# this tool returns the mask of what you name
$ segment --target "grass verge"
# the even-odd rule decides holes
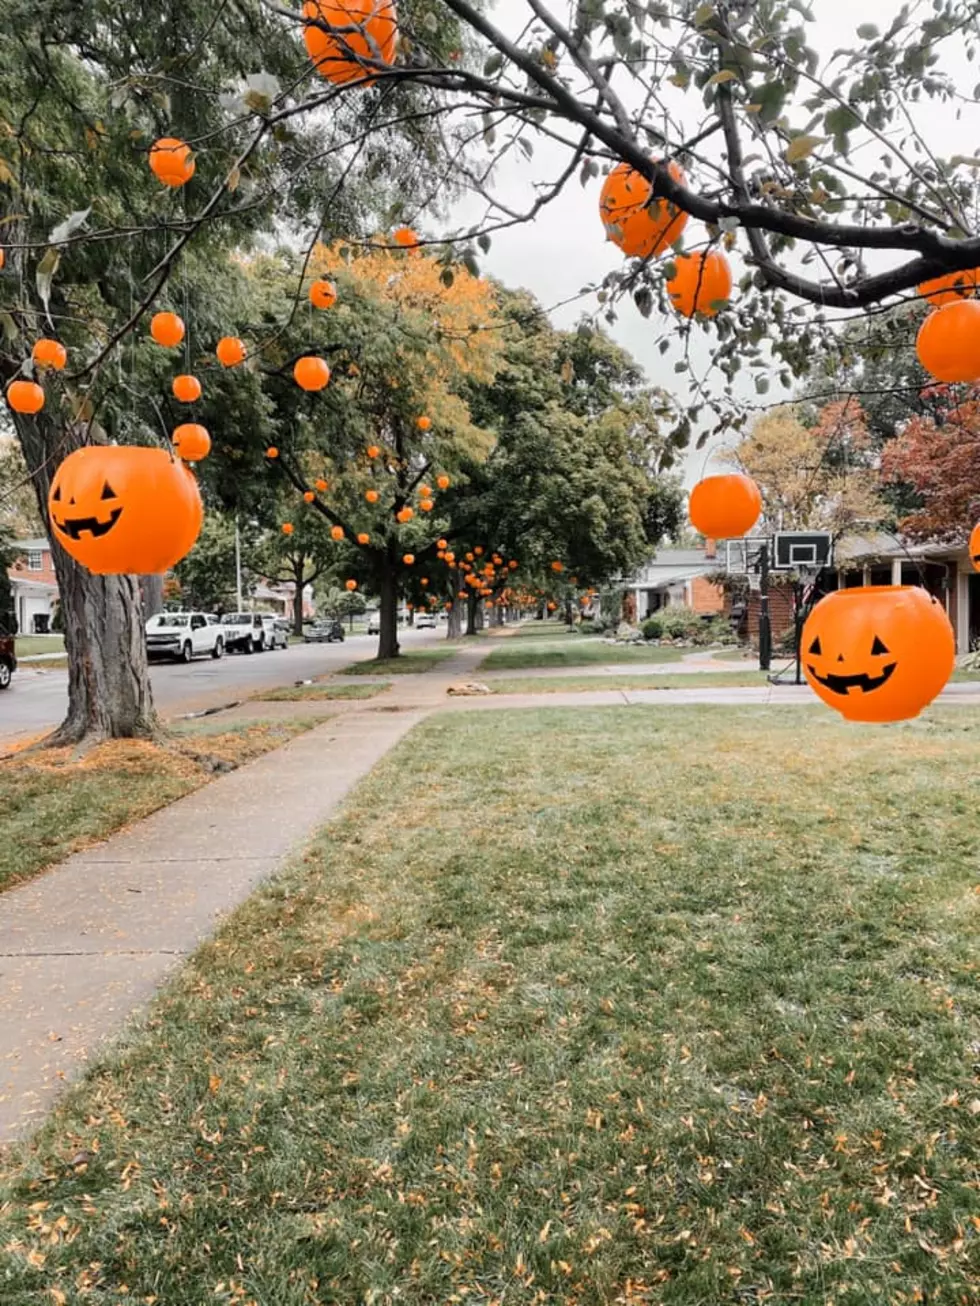
[[[43,654],[64,653],[64,643],[63,636],[59,635],[42,636],[18,635],[15,640],[15,651],[18,658]]]
[[[508,640],[493,648],[481,665],[483,670],[518,670],[542,667],[565,666],[586,666],[598,664],[653,664],[677,661],[692,650],[661,646],[613,645],[589,636],[584,636],[565,642]]]
[[[658,673],[640,676],[616,675],[590,676],[572,676],[510,677],[488,680],[487,684],[494,694],[589,692],[600,690],[656,690],[713,687],[720,688],[733,687],[764,686],[768,684],[765,673],[735,672]]]
[[[175,727],[164,745],[132,740],[106,742],[75,761],[73,748],[20,754],[0,764],[0,890],[7,888],[209,782],[214,776],[258,757],[321,721],[286,720],[271,723],[243,721],[235,725],[187,722]]]
[[[369,699],[375,697],[390,688],[390,682],[355,684],[314,683],[306,685],[298,685],[282,687],[260,691],[252,696],[252,701],[265,701],[270,702]]]
[[[457,646],[427,648],[405,652],[395,659],[371,659],[354,663],[342,669],[339,675],[390,675],[413,674],[427,672],[457,651]]]
[[[5,1306],[67,1300],[266,1304],[491,1302],[519,1306],[724,1306],[761,1301],[821,1306],[975,1303],[980,1289],[978,1182],[980,1135],[977,843],[980,832],[973,782],[979,712],[937,709],[902,727],[855,727],[805,710],[633,709],[453,715],[425,723],[372,774],[295,869],[254,896],[192,960],[149,1014],[145,1031],[75,1087],[33,1144],[11,1156],[0,1194]]]
[[[520,639],[543,637],[555,637],[579,635],[577,627],[568,627],[564,622],[527,622],[523,623],[513,630],[513,637]]]

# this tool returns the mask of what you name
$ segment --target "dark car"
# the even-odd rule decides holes
[[[0,635],[0,689],[6,689],[10,684],[13,672],[16,670],[17,664],[15,653],[15,645],[13,637]]]
[[[304,642],[343,642],[345,638],[343,626],[338,620],[317,622],[304,631]]]

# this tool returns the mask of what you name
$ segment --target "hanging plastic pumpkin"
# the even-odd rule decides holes
[[[203,425],[196,423],[186,423],[178,426],[174,431],[172,439],[175,450],[180,458],[186,462],[198,462],[207,457],[211,448],[211,441],[209,433]]]
[[[344,529],[339,525],[333,525],[330,531],[331,538],[335,541],[341,541],[344,537]]]
[[[348,592],[352,592],[356,590],[358,586],[358,582],[354,579],[348,579],[345,583],[345,587]]]
[[[194,402],[201,397],[202,389],[200,381],[192,375],[182,374],[174,377],[172,384],[172,393],[177,400],[184,403]]]
[[[419,507],[422,512],[431,512],[434,508],[434,500],[426,498],[419,501]]]
[[[693,487],[689,501],[689,517],[693,527],[708,539],[725,539],[743,535],[755,524],[761,514],[762,500],[758,485],[750,477],[740,474],[708,476]]]
[[[975,571],[980,571],[980,523],[977,523],[971,532],[969,540],[969,554],[971,565]]]
[[[975,298],[980,288],[980,267],[945,274],[939,277],[922,283],[917,286],[917,293],[936,307],[955,302],[965,298]]]
[[[320,75],[336,85],[356,81],[367,88],[375,80],[368,75],[371,69],[358,62],[362,59],[390,66],[394,63],[398,30],[395,5],[388,0],[305,0],[302,12],[307,21],[304,27],[304,41],[309,55]],[[335,35],[314,24],[318,21],[333,27],[349,29],[356,26],[356,31],[346,30]]]
[[[42,387],[34,382],[19,379],[11,382],[7,388],[6,394],[7,402],[11,409],[16,412],[27,415],[34,415],[43,409],[45,402],[45,393]]]
[[[432,497],[433,492],[431,486],[425,483],[418,485],[418,493],[421,498],[427,498]]]
[[[49,368],[60,371],[65,368],[67,360],[67,351],[64,345],[55,340],[47,338],[39,338],[35,343],[32,350],[32,358],[36,365],[43,368]]]
[[[420,253],[419,238],[417,233],[411,228],[407,226],[402,226],[392,231],[392,238],[396,246],[416,254]]]
[[[410,507],[406,505],[396,513],[396,517],[399,522],[404,524],[412,520],[414,516],[414,510]]]
[[[551,562],[550,566],[552,571],[556,573],[561,573],[564,569],[564,565],[559,559]]]
[[[806,680],[822,700],[850,721],[881,722],[904,720],[915,716],[940,693],[951,675],[955,660],[955,640],[950,622],[941,604],[923,588],[906,585],[839,589],[819,601],[804,625],[801,640],[801,656]]]
[[[379,446],[375,444],[367,445],[366,452],[368,458],[373,459],[377,458],[381,451]]]
[[[282,534],[288,537],[294,533],[294,525],[290,522],[286,522],[282,524],[281,529]]]
[[[608,239],[630,257],[646,258],[663,253],[680,238],[688,222],[688,214],[667,201],[660,199],[651,202],[652,186],[647,180],[627,163],[622,162],[606,177],[601,191],[599,204],[600,214]],[[675,162],[669,162],[667,170],[672,179],[682,185],[686,184],[686,178],[682,168]]]
[[[316,497],[314,492],[308,490],[303,493],[303,500],[308,504],[312,504],[315,500]]]
[[[310,303],[317,309],[326,310],[332,307],[337,299],[337,292],[334,283],[326,279],[318,279],[311,283],[308,294]]]
[[[429,583],[428,577],[420,577],[420,586],[427,587]]]
[[[374,489],[368,489],[365,493],[365,498],[368,503],[373,504],[377,503],[380,496],[378,491]]]
[[[426,415],[422,415],[417,418],[416,425],[420,431],[425,432],[431,428],[432,423],[431,418]]]
[[[177,346],[183,341],[185,333],[185,325],[183,321],[177,314],[167,311],[157,312],[152,318],[150,325],[150,333],[153,340],[164,348],[173,348]]]
[[[370,541],[370,535],[366,532],[359,532],[356,538],[359,545],[366,546]]]
[[[49,517],[59,543],[73,558],[95,574],[160,575],[186,555],[198,537],[203,519],[203,508],[196,480],[182,462],[159,448],[98,445],[76,450],[61,463],[53,477],[48,499]]]
[[[6,257],[5,250],[0,246],[0,270],[4,269],[6,262]]]
[[[441,537],[437,542],[437,548],[441,550],[446,550],[448,546],[447,540]]]
[[[412,566],[415,561],[415,555],[411,553],[407,553],[403,555],[402,562],[407,566]]]
[[[163,184],[172,188],[181,188],[194,174],[196,165],[193,153],[189,145],[178,138],[165,137],[157,140],[151,147],[149,153],[149,164],[152,171]]]
[[[317,478],[314,483],[316,491],[323,493],[329,489],[329,484],[325,479]]]
[[[277,447],[273,446],[269,446],[266,451],[266,458],[273,461],[279,457],[279,451]]]
[[[919,330],[916,343],[916,352],[922,366],[938,381],[950,383],[980,381],[980,302],[973,300],[960,300],[937,309],[929,314]]]
[[[293,375],[296,382],[302,389],[308,392],[317,392],[323,389],[328,385],[331,373],[329,367],[321,357],[311,356],[304,356],[297,360],[293,370]]]
[[[448,475],[443,474],[436,477],[436,481],[437,487],[443,491],[449,488],[450,484],[450,479]]]
[[[227,336],[220,339],[217,343],[215,350],[219,363],[226,368],[231,368],[240,364],[246,359],[247,351],[244,342],[238,337]]]
[[[713,250],[708,252],[678,256],[675,261],[676,272],[666,285],[674,306],[683,316],[692,317],[697,313],[713,317],[730,299],[732,288],[732,273],[728,259],[721,251]]]

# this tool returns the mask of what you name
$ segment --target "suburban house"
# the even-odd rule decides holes
[[[59,595],[49,543],[44,537],[14,542],[13,547],[17,555],[13,564],[8,570],[18,631],[23,634],[48,633],[59,602]]]
[[[958,653],[966,653],[980,643],[980,573],[972,571],[967,544],[909,543],[892,534],[878,533],[867,536],[848,536],[836,541],[833,567],[826,569],[818,579],[818,593],[862,585],[922,585],[943,602],[954,631]],[[726,569],[726,551],[710,539],[702,549],[664,549],[628,584],[638,621],[666,606],[680,605],[707,616],[721,612],[733,615],[733,605],[743,604],[743,629],[753,641],[758,636],[759,594],[754,588],[734,592],[711,579]],[[793,626],[793,587],[781,582],[780,573],[773,573],[769,604],[773,636],[777,640]]]

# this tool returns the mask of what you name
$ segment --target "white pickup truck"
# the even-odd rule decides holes
[[[225,651],[225,641],[221,626],[207,614],[199,612],[164,612],[155,615],[147,620],[145,630],[148,657],[190,662],[194,657],[208,655],[216,659],[222,657]]]

